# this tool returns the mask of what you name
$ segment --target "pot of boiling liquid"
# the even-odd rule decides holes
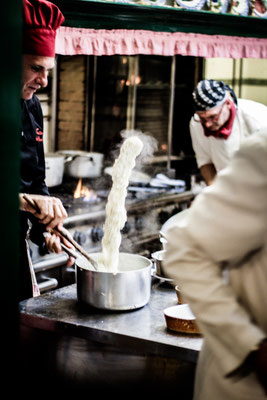
[[[65,157],[65,161],[64,174],[76,178],[93,178],[100,177],[102,172],[103,162],[104,156],[102,153],[81,151],[77,150],[64,150],[62,151],[58,151],[58,155],[59,154]]]
[[[118,270],[116,273],[97,270],[83,266],[76,265],[76,275],[77,295],[78,301],[89,305],[99,309],[114,310],[130,310],[140,308],[149,302],[151,291],[151,272],[152,262],[145,257],[138,255],[127,253],[120,253]],[[101,253],[94,253],[89,255],[97,261]]]

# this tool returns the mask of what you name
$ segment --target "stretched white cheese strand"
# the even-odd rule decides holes
[[[103,270],[115,273],[118,271],[119,257],[119,249],[121,242],[121,231],[123,228],[127,219],[127,214],[125,206],[125,201],[127,194],[127,188],[132,170],[135,165],[135,158],[141,153],[143,146],[142,142],[137,136],[133,136],[126,139],[121,148],[119,156],[115,161],[112,171],[112,187],[108,197],[106,208],[106,217],[104,225],[104,235],[102,241],[102,252],[98,260],[98,266],[99,270]]]

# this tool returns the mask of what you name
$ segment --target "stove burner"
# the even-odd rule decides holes
[[[60,198],[64,206],[67,210],[73,207],[75,208],[80,207],[85,208],[98,204],[102,201],[107,198],[110,189],[103,189],[96,180],[83,178],[82,183],[85,186],[89,189],[91,189],[95,192],[96,196],[92,196],[92,197],[88,199],[84,197],[74,198],[74,193],[78,183],[78,179],[66,177],[61,185],[55,187],[49,188],[50,195]],[[102,185],[104,183],[106,188],[110,186],[109,182],[102,181]]]
[[[112,180],[110,176],[107,175],[100,178],[94,179],[82,179],[82,185],[86,186],[88,189],[92,189],[96,195],[89,199],[82,197],[78,198],[74,198],[74,193],[78,183],[79,179],[66,177],[61,185],[56,187],[50,188],[50,195],[60,198],[69,215],[81,214],[95,211],[104,210],[105,208],[112,184]],[[133,185],[128,185],[127,192],[126,203],[130,205],[144,201],[153,201],[153,200],[166,195],[175,195],[184,192],[187,188],[172,187],[168,186],[162,187],[151,186],[150,184],[137,184]]]

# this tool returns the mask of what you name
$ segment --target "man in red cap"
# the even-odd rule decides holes
[[[20,211],[21,227],[20,254],[20,291],[19,300],[31,297],[39,293],[26,241],[28,233],[31,240],[38,245],[45,244],[48,250],[57,253],[62,251],[59,237],[49,233],[43,234],[48,230],[62,224],[68,214],[59,199],[49,196],[49,192],[45,182],[45,163],[43,143],[43,116],[39,100],[35,94],[38,89],[48,86],[48,72],[54,67],[55,59],[55,46],[56,30],[63,23],[64,18],[57,6],[50,2],[43,0],[23,0],[23,14],[24,18],[23,35],[23,63],[21,100],[22,110],[21,155]],[[23,196],[24,193],[28,193],[38,206],[40,212],[38,213],[26,202]],[[68,266],[72,263],[73,259],[69,259]],[[32,226],[29,231],[29,220]],[[65,244],[71,247],[69,243]]]

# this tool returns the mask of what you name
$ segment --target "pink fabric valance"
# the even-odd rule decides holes
[[[251,38],[243,37],[176,32],[175,33],[150,31],[144,30],[129,30],[123,29],[107,30],[101,29],[97,30],[93,29],[66,27],[59,27],[56,40],[56,50],[57,54],[66,55],[113,55],[117,54],[124,55],[134,55],[138,54],[167,56],[178,55],[197,56],[207,58],[221,57],[226,58],[267,58],[267,39],[263,38]]]

